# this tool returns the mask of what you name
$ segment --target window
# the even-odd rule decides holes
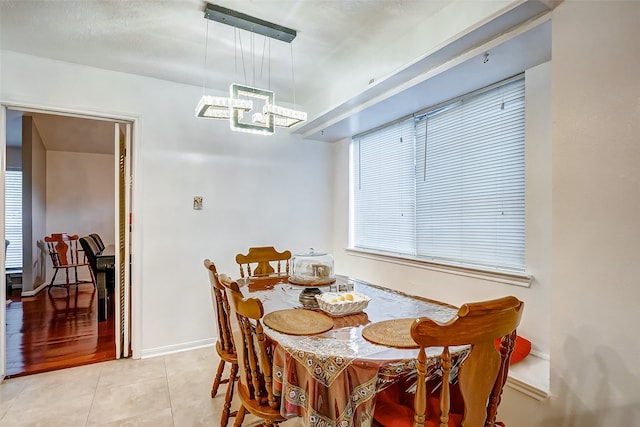
[[[458,99],[438,108],[400,121],[359,137],[354,137],[351,142],[352,211],[351,248],[384,252],[430,261],[501,271],[524,272],[524,118],[524,78],[520,78]]]
[[[10,269],[15,268],[22,269],[22,172],[18,170],[7,170],[5,182],[5,238],[10,241],[6,254],[6,263],[5,268]]]

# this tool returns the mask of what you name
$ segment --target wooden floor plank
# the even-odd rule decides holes
[[[10,297],[12,301],[6,308],[6,377],[15,377],[115,359],[115,330],[113,297],[109,297],[109,312],[107,321],[98,322],[97,293],[91,285],[81,285],[76,289],[73,285],[68,292],[63,288],[53,288],[50,295],[45,289],[33,297],[20,298],[19,290],[14,291]]]

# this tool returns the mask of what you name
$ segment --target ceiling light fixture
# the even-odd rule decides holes
[[[203,86],[203,95],[196,108],[196,117],[223,119],[229,120],[231,129],[239,131],[262,134],[274,134],[274,127],[291,127],[307,119],[307,113],[276,105],[274,101],[275,96],[273,91],[252,87],[247,84],[243,85],[234,83],[230,85],[230,94],[229,98],[205,95]],[[253,33],[258,34],[284,42],[291,43],[298,33],[294,30],[284,27],[229,9],[211,4],[206,5],[204,18],[225,24]],[[294,105],[295,103],[295,83],[293,83]],[[207,48],[205,43],[205,68],[206,66],[206,52]],[[293,79],[293,56],[292,58],[292,81]],[[250,114],[255,108],[259,111]],[[240,37],[240,45],[242,50],[242,41]]]

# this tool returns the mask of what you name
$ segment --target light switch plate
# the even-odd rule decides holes
[[[203,197],[201,196],[194,196],[193,201],[193,209],[196,210],[202,210],[203,208]]]

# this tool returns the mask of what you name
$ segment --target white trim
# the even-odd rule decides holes
[[[136,146],[133,150],[133,171],[141,176],[142,168],[142,139],[141,134],[142,118],[140,114],[91,110],[85,110],[24,102],[8,99],[0,99],[0,134],[0,146],[2,165],[0,183],[4,189],[4,179],[6,143],[6,109],[35,112],[116,122],[129,122],[133,127],[133,135],[132,140]],[[141,327],[141,299],[140,286],[134,286],[131,298],[131,346],[133,358],[139,358],[141,339],[140,335]],[[131,273],[133,283],[141,283],[142,258],[138,255],[142,249],[139,227],[134,227],[132,236]],[[0,377],[3,377],[6,370],[6,307],[0,309]],[[132,195],[132,215],[135,223],[136,216],[141,214],[142,189],[139,182]],[[4,217],[0,222],[0,232],[4,235]],[[34,295],[41,290],[42,285],[33,291]],[[4,197],[0,203],[4,208]],[[4,262],[0,271],[4,272]],[[1,298],[5,291],[0,291]],[[133,212],[134,207],[138,210]]]
[[[526,358],[516,364],[510,366],[508,379],[505,385],[530,397],[538,401],[542,401],[546,399],[550,396],[550,363],[549,356],[538,352],[532,351]]]
[[[351,248],[345,248],[347,255],[354,256],[406,266],[426,269],[452,274],[481,279],[498,283],[514,285],[522,287],[530,287],[533,279],[533,275],[484,270],[424,260],[401,255],[384,253]]]
[[[0,278],[2,276],[3,284],[0,288],[0,299],[5,303],[4,308],[0,308],[0,382],[4,379],[6,371],[6,305],[7,298],[5,280],[6,280],[4,259],[5,253],[4,243],[0,252],[3,261],[0,264]],[[0,187],[4,192],[5,184],[6,156],[6,107],[0,103]],[[0,208],[3,213],[2,219],[0,219],[0,233],[5,236],[5,222],[4,218],[5,206],[4,194],[0,201]]]
[[[215,345],[217,337],[200,340],[166,346],[143,350],[141,352],[141,358],[147,358],[161,356],[181,352],[193,350],[201,348],[210,347]]]

